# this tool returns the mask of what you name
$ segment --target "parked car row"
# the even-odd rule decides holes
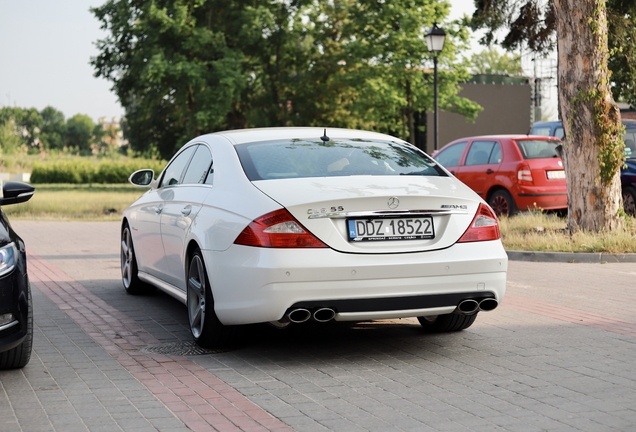
[[[461,138],[449,143],[431,156],[487,201],[497,215],[513,216],[517,211],[537,208],[547,210],[567,210],[567,183],[562,161],[556,150],[565,134],[561,121],[536,122],[528,135],[496,135]],[[626,213],[636,217],[636,120],[622,120],[626,130],[624,135],[626,162],[621,171],[621,178],[623,205]]]
[[[488,202],[497,215],[511,216],[520,210],[540,208],[547,210],[561,210],[567,208],[567,186],[564,168],[555,148],[562,142],[558,138],[544,136],[522,135],[492,135],[458,139],[448,144],[432,155],[436,160]]]
[[[622,196],[624,209],[627,214],[632,216],[636,216],[636,120],[623,119],[622,122],[625,129],[624,141],[625,145],[626,163],[621,169],[621,176]],[[537,134],[553,136],[563,139],[564,135],[563,123],[559,121],[552,121],[550,122],[536,122],[531,129],[530,134]]]

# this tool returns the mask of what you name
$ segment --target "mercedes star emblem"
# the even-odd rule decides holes
[[[388,204],[387,202],[389,208],[392,209],[396,209],[399,205],[399,199],[396,197],[391,197],[390,199],[389,197]]]

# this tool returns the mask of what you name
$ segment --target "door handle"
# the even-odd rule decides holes
[[[155,208],[155,214],[157,214],[158,215],[162,213],[163,207],[164,206],[160,205]]]
[[[494,172],[494,170],[493,170],[489,168],[489,169],[486,170],[486,174],[493,174]]]
[[[182,209],[181,212],[181,213],[184,217],[189,215],[190,214],[192,210],[192,206],[190,205],[188,205]]]

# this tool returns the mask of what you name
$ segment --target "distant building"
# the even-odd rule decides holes
[[[467,120],[462,115],[440,110],[438,114],[438,148],[442,148],[446,144],[456,139],[470,136],[496,134],[525,134],[529,132],[534,114],[533,89],[529,79],[495,75],[475,75],[470,81],[462,84],[459,96],[464,97],[476,102],[483,107],[474,123]],[[425,126],[425,131],[417,134],[416,139],[416,145],[430,154],[434,151],[434,114],[431,112],[418,116],[418,126]]]

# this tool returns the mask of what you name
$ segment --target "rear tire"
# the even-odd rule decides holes
[[[625,213],[630,216],[636,216],[636,190],[633,188],[628,186],[623,188],[622,192],[623,206]]]
[[[187,290],[187,305],[189,321],[192,335],[197,345],[206,348],[212,348],[225,345],[235,340],[237,331],[237,327],[223,325],[219,320],[214,311],[214,301],[204,261],[201,252],[197,248],[192,255],[188,269]]]
[[[455,314],[450,314],[434,316],[416,317],[424,329],[430,332],[452,332],[464,330],[472,325],[477,317],[477,313],[471,315]]]
[[[513,198],[507,190],[499,189],[492,193],[488,200],[488,203],[491,207],[497,216],[513,216],[517,211],[516,205]]]
[[[135,295],[148,294],[154,292],[155,288],[141,281],[138,276],[138,270],[130,228],[127,222],[125,223],[122,229],[121,242],[121,250],[120,255],[121,261],[122,283],[128,294]]]
[[[27,332],[24,341],[19,345],[7,351],[0,353],[0,369],[13,369],[22,368],[28,364],[31,356],[33,340],[33,307],[30,287],[28,293],[27,329]]]

